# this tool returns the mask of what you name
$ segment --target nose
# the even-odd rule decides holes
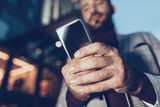
[[[96,11],[96,7],[97,6],[93,5],[90,10],[92,14],[93,13]]]

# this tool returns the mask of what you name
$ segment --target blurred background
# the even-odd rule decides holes
[[[79,5],[79,0],[0,0],[0,107],[55,107],[57,100],[61,87],[62,81],[62,77],[60,72],[61,68],[66,62],[66,55],[56,34],[55,29],[60,26],[77,18],[80,18]],[[121,34],[126,34],[134,32],[140,32],[145,31],[150,32],[154,34],[156,38],[160,39],[160,24],[158,19],[160,19],[160,15],[158,13],[160,1],[158,0],[146,0],[121,0],[123,1],[112,0],[113,4],[116,5],[116,13],[113,18],[115,23],[117,32]]]
[[[117,31],[118,33],[122,34],[126,34],[134,32],[143,32],[141,31],[147,32],[151,32],[156,38],[160,40],[160,20],[159,22],[160,17],[159,10],[160,10],[159,3],[160,5],[160,0],[125,0],[112,0],[112,4],[116,6],[116,12],[114,16],[114,20],[116,25]]]

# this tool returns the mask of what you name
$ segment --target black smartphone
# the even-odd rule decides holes
[[[87,44],[88,44],[92,43],[91,38],[89,35],[89,34],[84,24],[81,19],[77,19],[75,20],[74,20],[56,29],[56,31],[61,42],[70,60],[74,58],[74,53],[80,48]]]

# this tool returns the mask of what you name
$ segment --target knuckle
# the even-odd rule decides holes
[[[105,58],[105,62],[111,62],[113,60],[111,56],[106,56]]]
[[[97,87],[96,87],[99,92],[101,89],[101,85],[97,85]]]
[[[104,60],[105,64],[104,62],[105,66],[108,66],[112,64],[113,62],[113,58],[110,56],[105,56]]]
[[[104,87],[103,91],[105,91],[111,88],[106,84],[102,86]]]
[[[101,88],[102,86],[102,90],[100,91],[105,91],[106,90],[106,86],[102,85]]]
[[[85,88],[86,93],[92,93],[92,88],[89,86]]]
[[[77,93],[80,93],[78,92],[79,86],[70,86],[70,87],[72,90],[73,91]]]
[[[105,88],[102,84],[98,84],[100,85],[97,85],[97,89],[100,93],[101,92],[105,90]]]
[[[97,61],[99,66],[101,67],[105,67],[106,65],[107,62],[108,64],[108,60],[106,60],[106,56],[104,57],[100,57],[95,60]]]
[[[92,65],[96,67],[99,65],[99,62],[94,58],[92,62]]]
[[[102,43],[98,42],[96,42],[95,45],[96,49],[100,49],[103,45]]]
[[[102,47],[102,50],[105,50],[106,54],[105,52],[106,55],[113,52],[112,51],[112,50],[110,46],[106,45],[103,49]]]
[[[122,86],[123,84],[123,79],[119,78],[118,77],[116,81],[118,86]]]
[[[123,64],[123,59],[122,61],[121,57],[118,56],[116,59],[117,62],[119,62],[119,64]]]
[[[93,77],[95,79],[98,81],[100,80],[100,74],[99,73],[95,73]]]
[[[97,46],[101,46],[101,43],[99,42],[95,42],[96,47]]]
[[[118,49],[114,47],[111,47],[111,48],[113,51],[114,52],[117,54],[118,54]]]
[[[81,76],[76,78],[78,84],[84,84],[86,79],[85,76]]]
[[[112,49],[112,46],[109,45],[105,45],[105,49],[109,51],[113,50]]]
[[[96,58],[94,57],[90,59],[89,58],[88,64],[93,67],[99,66],[97,65],[99,64]]]
[[[66,78],[64,78],[67,85],[68,86],[70,87],[71,86],[70,81],[70,79],[65,77]]]
[[[104,71],[103,75],[102,73],[100,74],[102,79],[105,80],[103,79],[107,79],[107,76],[111,74],[108,73],[108,71]]]
[[[83,62],[82,62],[79,60],[75,60],[72,64],[75,68],[79,68],[80,66]]]
[[[63,68],[62,66],[61,72],[63,76],[65,73],[65,68],[66,70],[65,66]]]
[[[71,87],[71,85],[69,81],[70,80],[66,80],[65,79],[67,86]]]

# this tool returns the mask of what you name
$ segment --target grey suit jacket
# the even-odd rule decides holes
[[[156,103],[153,107],[159,107],[160,105],[160,65],[160,42],[156,39],[149,33],[134,33],[134,34],[122,36],[118,36],[119,38],[119,47],[120,53],[123,59],[138,71],[143,72],[147,75],[153,85],[154,89],[156,93],[157,102]],[[107,103],[104,97],[102,101],[98,98],[94,98],[96,99],[93,99],[85,106],[90,107],[107,107]],[[152,107],[152,105],[151,105],[146,102],[140,100],[140,99],[133,96],[131,96],[132,102],[134,106],[135,107],[148,107],[146,106]],[[127,99],[127,95],[126,93],[126,97]],[[128,100],[128,104],[130,103]]]

